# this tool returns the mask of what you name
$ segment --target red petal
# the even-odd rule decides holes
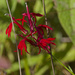
[[[36,31],[33,32],[26,36],[27,37],[31,36],[36,33],[38,32]]]
[[[24,13],[21,15],[26,16],[27,16],[27,13]]]
[[[6,30],[6,36],[7,34],[9,29],[9,25]]]
[[[47,43],[45,39],[41,39],[40,42],[43,46],[47,46],[47,44],[45,43]]]
[[[24,22],[28,22],[25,20],[24,21],[25,16],[23,16],[22,20],[22,24],[23,26]]]
[[[56,45],[55,43],[51,42],[50,41],[51,44]]]
[[[52,41],[56,39],[57,38],[49,38],[46,40],[51,41]]]
[[[25,43],[25,39],[24,39],[20,41],[18,46],[18,50],[19,48],[21,50],[21,54],[22,56],[22,51],[24,47],[25,51],[26,52],[29,54],[27,50],[26,44]]]
[[[32,23],[29,11],[27,4],[26,3],[27,14],[30,26],[30,28],[31,34],[33,31],[33,23]]]
[[[36,22],[36,17],[34,16],[38,16],[39,17],[44,16],[38,13],[30,13],[33,17],[34,19],[35,17],[35,24]]]
[[[46,39],[41,39],[41,43],[42,42],[49,44],[51,42]]]
[[[27,37],[23,37],[22,35],[18,35],[20,36],[30,43],[32,45],[37,46],[36,43],[31,40],[26,38]]]
[[[40,33],[38,26],[37,28],[35,22],[34,25],[36,29],[38,34],[38,38],[43,38],[42,33],[41,35],[41,31]]]
[[[18,34],[20,37],[25,38],[23,35],[20,35]]]
[[[37,43],[45,50],[47,48],[40,43]]]
[[[43,36],[44,34],[44,33],[43,29],[39,27],[39,29],[42,33]]]
[[[41,25],[41,24],[37,26],[42,27],[48,28],[52,30],[54,30],[52,28],[46,25]]]
[[[34,34],[38,32],[36,31],[34,32],[29,34],[25,37],[22,35],[16,34],[23,38],[26,38],[33,35]]]
[[[23,46],[23,42],[22,40],[19,42],[18,49],[22,50],[21,51],[21,56],[22,54]]]
[[[22,21],[22,19],[21,19],[17,19],[15,20]]]
[[[24,20],[24,16],[22,19],[17,19],[15,20],[22,21],[22,25],[25,24],[23,23],[28,21]]]
[[[18,23],[14,17],[13,16],[14,23],[18,25],[18,26],[21,30],[22,31],[26,34],[27,32],[28,31],[24,29],[23,26]]]
[[[49,50],[50,50],[50,46],[47,46]]]
[[[31,13],[31,15],[35,16],[39,16],[40,17],[44,15],[37,13]]]
[[[9,38],[12,30],[12,21],[6,30],[6,34],[7,36],[7,33]]]
[[[26,38],[27,41],[32,45],[37,46],[36,43],[31,40]]]
[[[24,46],[25,52],[27,52],[29,55],[30,53],[28,53],[27,48],[27,47],[25,43],[24,42]]]

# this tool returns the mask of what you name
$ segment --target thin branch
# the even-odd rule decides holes
[[[18,49],[17,45],[18,46],[16,38],[16,35],[14,25],[11,13],[9,5],[8,0],[6,0],[7,5],[9,12],[11,20],[13,27],[14,35],[16,43],[17,53],[18,58],[19,66],[20,75],[22,75],[20,62],[20,58]]]
[[[45,20],[45,24],[48,25],[47,19],[46,15],[45,4],[44,0],[43,1],[43,6],[44,10]],[[46,27],[48,37],[49,37],[48,33],[49,33],[48,27],[47,29]]]
[[[54,67],[53,63],[52,54],[51,47],[50,45],[50,50],[51,62],[53,73],[53,75],[55,75]],[[47,19],[46,15],[45,4],[44,0],[42,0],[43,2],[44,11],[45,17],[45,24],[48,25]],[[47,27],[47,35],[49,38],[49,31]]]

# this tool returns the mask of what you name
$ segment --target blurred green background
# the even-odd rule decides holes
[[[46,12],[47,13],[48,25],[52,27],[53,29],[53,31],[49,34],[53,37],[56,37],[56,40],[54,41],[56,44],[56,46],[52,46],[52,52],[55,57],[56,57],[64,64],[68,67],[75,73],[75,0],[56,0],[56,6],[53,1],[54,0],[45,0]],[[6,4],[6,0],[0,0],[0,70],[1,72],[6,71],[7,73],[7,75],[19,75],[19,66],[18,64],[17,53],[13,51],[17,50],[16,49],[15,39],[13,31],[12,31],[10,39],[5,33],[6,29],[10,23],[11,21],[9,16],[6,16],[3,14],[8,13],[7,5]],[[38,56],[37,52],[38,54],[38,48],[36,48],[32,46],[28,43],[26,41],[27,46],[27,50],[31,53],[30,55],[28,54],[23,50],[23,56],[20,55],[21,61],[22,75],[53,75],[52,71],[51,62],[50,56],[43,50],[41,52]],[[26,12],[25,0],[9,0],[9,3],[12,15],[17,19],[18,18],[22,18],[22,13]],[[44,13],[42,0],[27,0],[29,9],[30,12],[39,13],[44,15]],[[53,59],[54,63],[55,73],[55,75],[71,75],[68,71],[63,68],[57,61]],[[40,24],[45,24],[45,17],[43,16],[44,17],[37,18],[37,25]],[[21,38],[17,36],[17,38],[18,44],[21,39]],[[20,29],[16,28],[16,33],[20,33],[17,31]]]

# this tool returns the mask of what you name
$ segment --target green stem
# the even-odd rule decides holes
[[[54,59],[58,61],[65,69],[73,75],[75,75],[72,71],[71,71],[63,64],[54,56],[52,55]]]

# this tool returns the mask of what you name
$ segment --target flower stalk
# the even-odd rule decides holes
[[[52,54],[51,45],[50,47],[50,53],[49,53],[51,57],[51,62],[53,73],[53,75],[55,75],[54,67],[53,62]],[[45,3],[45,2],[46,1],[42,0],[43,1],[43,5],[45,18],[45,24],[48,26],[46,14]],[[49,30],[50,29],[46,28],[47,32],[47,37],[49,37]],[[50,45],[50,44],[49,43],[49,45]]]
[[[17,43],[15,30],[13,21],[10,9],[9,5],[8,0],[6,0],[7,5],[9,13],[11,20],[13,28],[15,40],[16,42],[17,53],[19,66],[20,75],[22,75],[20,62],[20,58],[18,49],[17,45],[18,47]],[[10,32],[11,32],[11,31],[10,30]]]

